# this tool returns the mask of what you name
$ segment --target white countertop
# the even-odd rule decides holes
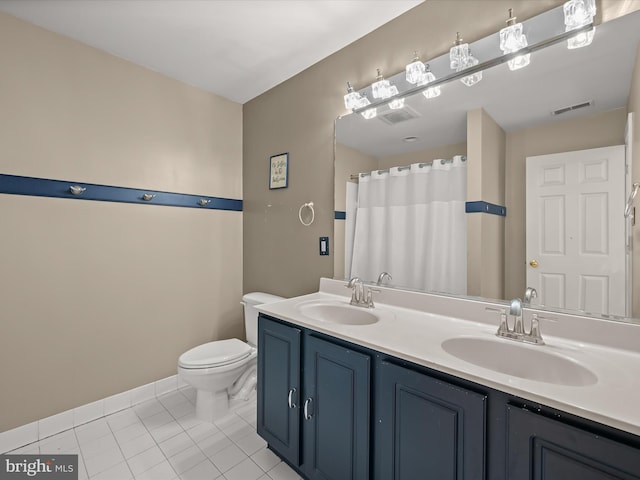
[[[542,322],[541,329],[546,344],[542,346],[529,345],[494,336],[500,319],[497,313],[486,311],[486,306],[496,306],[483,302],[382,288],[376,295],[376,305],[372,311],[381,318],[378,322],[366,325],[349,325],[319,321],[302,314],[299,307],[310,302],[350,303],[350,291],[344,288],[344,283],[322,278],[319,292],[257,307],[262,313],[377,351],[564,411],[635,434],[640,436],[640,326],[562,315],[553,322]],[[471,336],[506,342],[525,348],[560,353],[585,367],[597,376],[596,384],[581,386],[565,386],[511,376],[466,362],[446,352],[440,345],[448,338]],[[531,369],[540,368],[533,363]]]

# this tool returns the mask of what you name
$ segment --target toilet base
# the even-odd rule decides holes
[[[196,417],[200,420],[206,422],[213,423],[217,420],[225,416],[229,411],[229,400],[227,390],[223,390],[218,392],[210,392],[202,390],[197,390],[196,399]]]

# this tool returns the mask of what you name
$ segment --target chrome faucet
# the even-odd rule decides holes
[[[523,342],[539,345],[544,345],[544,341],[541,335],[539,320],[556,320],[552,317],[543,317],[536,313],[532,314],[530,331],[526,332],[524,328],[523,316],[522,299],[516,298],[510,301],[509,310],[497,308],[489,307],[485,307],[488,310],[500,312],[500,324],[496,334],[497,336]],[[509,328],[508,315],[515,317],[513,329]]]
[[[392,276],[387,272],[383,271],[379,276],[377,280],[377,285],[380,287],[385,279],[392,280]]]
[[[537,298],[537,292],[535,288],[531,287],[527,287],[525,291],[524,298],[524,304],[526,305],[530,305],[532,300],[533,299]]]
[[[377,292],[380,291],[370,288],[365,289],[364,285],[362,281],[359,277],[352,277],[349,281],[346,287],[352,289],[352,297],[350,303],[351,305],[369,308],[374,308],[375,306],[373,300],[373,292]]]

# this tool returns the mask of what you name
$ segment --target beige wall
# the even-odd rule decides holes
[[[243,335],[242,313],[239,303],[242,292],[242,213],[7,195],[0,195],[0,223],[1,227],[0,274],[0,432],[176,373],[177,356],[188,348],[213,339]],[[235,198],[242,198],[242,115],[241,106],[0,13],[0,173]]]
[[[482,108],[467,112],[467,201],[483,201],[502,206],[504,205],[505,137],[505,132]],[[504,298],[504,217],[491,214],[473,213],[467,215],[467,291],[468,295],[497,299]]]
[[[506,141],[507,156],[506,173],[506,205],[507,209],[505,241],[505,298],[522,297],[526,288],[526,281],[525,196],[525,163],[526,157],[624,144],[624,135],[626,119],[626,109],[622,108],[602,113],[582,116],[575,119],[554,122],[541,126],[508,133]]]
[[[628,104],[628,111],[634,113],[633,125],[632,162],[632,182],[640,182],[640,44],[637,47],[635,66],[632,79],[631,88]],[[636,224],[633,229],[633,278],[634,292],[640,291],[640,219],[640,197],[636,197]],[[633,296],[633,317],[640,317],[640,295],[636,293]]]
[[[359,89],[372,82],[378,67],[387,77],[402,70],[416,49],[423,58],[434,58],[448,51],[458,30],[464,33],[464,39],[471,42],[492,33],[503,26],[502,20],[508,8],[514,8],[519,19],[523,20],[561,4],[563,0],[484,0],[429,0],[243,106],[244,213],[244,291],[262,290],[283,295],[297,295],[311,292],[317,289],[320,276],[333,276],[333,259],[318,256],[318,236],[333,234],[333,139],[335,118],[345,113],[343,101],[347,80]],[[284,151],[291,152],[289,189],[269,191],[267,177],[269,156]],[[310,227],[302,227],[297,218],[298,207],[309,200],[316,205],[316,222]]]

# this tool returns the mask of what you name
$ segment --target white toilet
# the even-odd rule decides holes
[[[230,399],[248,399],[256,388],[257,352],[257,334],[258,312],[254,307],[258,305],[283,300],[284,297],[258,292],[243,295],[244,315],[247,343],[235,338],[210,342],[190,349],[179,357],[178,368],[178,375],[186,383],[194,387],[197,391],[196,404],[196,416],[203,421],[212,422],[228,413]]]

